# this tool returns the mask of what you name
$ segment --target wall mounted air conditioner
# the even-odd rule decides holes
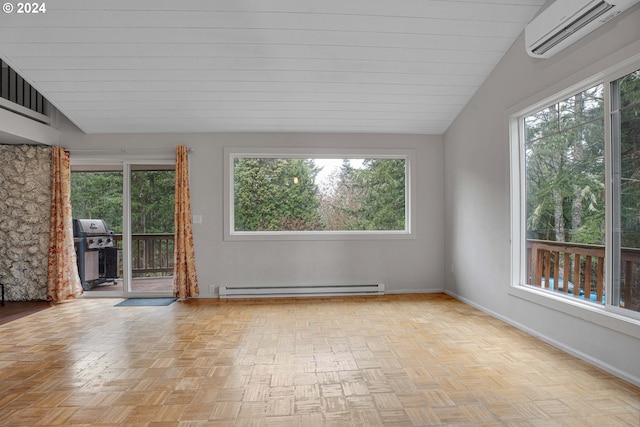
[[[531,56],[537,58],[548,58],[570,45],[618,15],[636,3],[640,0],[557,0],[531,21],[525,28],[525,41],[527,53]]]

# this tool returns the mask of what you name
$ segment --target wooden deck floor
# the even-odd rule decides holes
[[[65,303],[0,326],[0,422],[3,426],[48,425],[199,426],[637,426],[640,422],[640,389],[622,381],[470,307],[447,296],[435,295],[220,301],[213,299],[188,300],[163,307],[113,307],[120,299],[83,299]]]
[[[138,278],[132,279],[132,290],[135,292],[172,292],[173,288],[173,276],[168,276],[164,277]],[[123,283],[122,279],[118,279],[113,282],[106,282],[95,286],[90,290],[85,292],[85,296],[89,296],[93,293],[100,292],[105,292],[117,294],[122,294],[123,290]]]

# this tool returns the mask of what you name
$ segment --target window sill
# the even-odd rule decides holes
[[[640,340],[640,320],[638,320],[615,313],[597,305],[586,302],[574,300],[547,292],[533,287],[516,285],[509,288],[509,294],[513,296],[548,308],[624,334],[625,334]]]
[[[271,232],[266,231],[262,232],[237,232],[229,233],[225,232],[224,241],[258,241],[262,240],[267,241],[302,240],[310,241],[325,240],[397,240],[416,239],[415,234],[407,231],[378,231],[380,232],[364,231],[360,232],[354,231],[311,231],[303,232],[295,231],[291,232],[281,231],[277,231]]]

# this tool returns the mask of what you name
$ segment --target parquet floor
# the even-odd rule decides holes
[[[632,426],[640,425],[640,389],[620,380],[443,294],[369,297],[217,301],[213,299],[191,300],[164,307],[112,307],[120,299],[84,299],[64,304],[0,326],[0,426],[120,425],[125,426]]]

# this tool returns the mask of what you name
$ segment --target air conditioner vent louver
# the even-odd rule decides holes
[[[575,42],[610,20],[639,1],[635,0],[557,0],[535,18],[525,27],[525,40],[527,52],[530,56],[538,58],[548,58]]]

